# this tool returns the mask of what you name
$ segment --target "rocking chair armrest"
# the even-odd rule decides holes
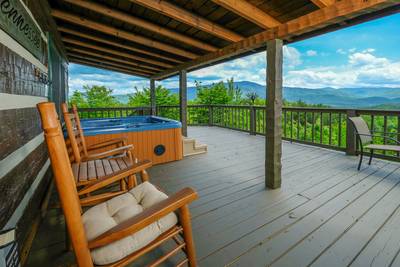
[[[89,160],[102,159],[113,156],[125,153],[125,152],[132,151],[133,149],[133,145],[126,145],[128,146],[123,146],[119,147],[109,150],[106,151],[93,154],[89,154],[88,156],[83,159],[85,160]]]
[[[103,142],[97,143],[92,145],[87,148],[88,151],[95,150],[109,146],[113,145],[118,146],[118,145],[122,146],[126,146],[127,144],[127,139],[123,137],[119,138],[116,138],[107,140]]]
[[[105,176],[94,182],[87,185],[77,192],[79,196],[87,194],[102,188],[111,184],[115,182],[123,179],[127,177],[144,171],[152,166],[152,162],[148,160],[144,160],[144,161],[137,163],[135,163],[127,168],[119,171],[115,173]]]
[[[98,237],[88,242],[89,249],[93,249],[98,247],[103,246],[121,239],[134,233],[155,222],[170,213],[181,208],[186,205],[187,205],[199,197],[197,194],[192,188],[187,187],[172,195],[166,199],[156,204],[137,215],[112,228]]]

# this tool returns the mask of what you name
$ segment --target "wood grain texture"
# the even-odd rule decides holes
[[[74,30],[66,27],[60,26],[59,25],[58,29],[60,32],[69,34],[75,36],[80,37],[101,43],[109,45],[120,48],[137,53],[150,56],[159,59],[165,60],[171,62],[178,63],[182,63],[182,61],[175,58],[162,55],[151,51],[147,51],[130,45],[126,45],[122,43],[117,39],[116,38],[110,39],[111,40],[105,38],[96,36],[92,34],[89,34]]]
[[[0,43],[0,92],[3,93],[23,95],[42,96],[46,96],[46,88],[45,84],[38,82],[35,76],[35,66],[31,63],[14,52],[12,51],[4,45]]]
[[[38,113],[36,108],[25,108],[21,109],[0,110],[0,115],[0,161],[6,157],[17,149],[21,147],[38,135],[42,132],[40,125],[40,121]]]
[[[98,4],[92,2],[75,0],[64,0],[67,2],[90,10],[98,13],[115,19],[121,21],[131,24],[164,36],[190,45],[207,51],[215,51],[216,47],[179,33],[168,28],[157,25],[148,21],[118,10],[116,9],[112,9],[104,5]]]
[[[141,36],[103,24],[90,20],[82,18],[73,14],[68,13],[58,10],[53,9],[51,13],[54,17],[82,26],[113,35],[153,48],[165,51],[174,54],[182,56],[189,58],[196,58],[197,55],[179,48],[166,44]]]
[[[160,0],[130,0],[133,2],[140,4],[184,23],[192,26],[216,36],[223,39],[234,42],[240,41],[242,38],[240,35],[217,24],[193,13],[186,11],[186,10],[166,1]]]
[[[175,129],[156,130],[137,132],[132,132],[113,134],[105,134],[85,137],[88,146],[96,143],[105,141],[109,139],[122,137],[127,139],[127,143],[133,145],[133,156],[141,160],[151,160],[154,164],[158,164],[182,159],[182,137],[180,133],[180,128]],[[166,150],[164,154],[160,156],[155,155],[154,150],[155,146],[160,144],[165,146]]]
[[[275,27],[281,24],[280,22],[270,15],[265,12],[254,5],[245,0],[214,0],[212,1],[239,15],[254,23],[263,28],[267,29]]]
[[[10,172],[0,179],[0,200],[0,228],[2,228],[18,206],[27,191],[42,168],[48,157],[45,143],[42,143],[19,164],[12,170]]]
[[[282,187],[278,190],[265,189],[264,168],[265,164],[264,137],[215,127],[188,127],[189,135],[199,141],[208,145],[208,153],[165,164],[157,165],[150,169],[151,181],[170,193],[175,192],[187,186],[193,187],[199,194],[199,199],[192,203],[190,207],[197,259],[200,266],[268,266],[271,262],[273,266],[306,266],[314,262],[316,266],[346,266],[349,260],[356,266],[389,266],[392,261],[396,262],[400,245],[398,241],[400,214],[399,180],[400,164],[376,159],[373,166],[364,166],[359,173],[356,169],[358,161],[356,157],[350,157],[341,152],[283,141],[282,151]],[[73,262],[73,257],[62,252],[63,247],[57,247],[53,241],[46,245],[41,241],[42,246],[33,254],[28,266],[47,266],[51,259],[57,259],[50,264]],[[161,255],[158,251],[134,262],[131,267],[147,266]],[[180,262],[182,258],[178,255],[170,261],[170,265]],[[59,217],[53,214],[46,219],[54,222]],[[53,226],[52,230],[63,229],[62,226]],[[168,251],[168,246],[164,246],[162,251]],[[37,238],[39,244],[43,235]]]
[[[266,154],[265,171],[266,186],[273,189],[281,187],[281,172],[282,166],[281,162],[282,152],[282,86],[283,77],[282,75],[283,57],[283,40],[272,40],[267,42],[267,80],[266,85],[267,91],[266,93],[268,101],[267,100],[265,121],[266,129],[265,139],[266,141],[265,150]]]
[[[300,36],[323,28],[332,25],[355,18],[363,14],[367,14],[375,10],[383,9],[387,7],[400,5],[392,1],[380,0],[372,0],[368,1],[360,0],[348,0],[342,1],[291,20],[278,26],[260,33],[255,34],[242,40],[226,46],[218,50],[199,57],[193,60],[179,65],[175,67],[152,76],[155,79],[163,79],[178,73],[180,70],[184,69],[188,71],[203,66],[227,59],[227,58],[239,55],[264,46],[268,40],[281,39],[290,43],[293,37]]]

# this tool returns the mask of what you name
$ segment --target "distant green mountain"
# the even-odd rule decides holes
[[[337,89],[331,88],[313,89],[290,87],[285,87],[283,90],[283,97],[288,101],[294,102],[300,100],[309,104],[322,104],[334,107],[375,108],[400,109],[400,88],[345,88]],[[243,95],[245,95],[250,92],[255,92],[262,98],[266,98],[266,93],[265,86],[257,83],[246,81],[234,82],[234,85],[242,89]],[[191,100],[196,97],[196,87],[188,87],[188,99]],[[128,102],[128,95],[115,95],[120,102],[124,103]],[[176,88],[169,89],[174,93],[178,93],[180,89]]]

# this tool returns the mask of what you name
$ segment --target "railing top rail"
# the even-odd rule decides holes
[[[142,106],[140,107],[104,107],[86,108],[79,108],[79,111],[98,111],[115,110],[130,110],[128,109],[135,110],[145,109],[149,109],[152,107]]]
[[[356,109],[357,114],[362,115],[378,115],[395,116],[400,116],[400,110],[386,110],[368,109]]]
[[[373,115],[400,116],[400,110],[390,110],[368,109],[358,109],[340,108],[318,107],[283,107],[283,110],[291,111],[308,112],[327,112],[345,113],[349,110],[354,110],[357,114],[362,115]],[[192,105],[188,105],[188,108],[203,108],[212,107],[219,108],[217,107],[226,108],[234,108],[247,109],[251,108],[260,109],[264,109],[266,106],[253,105],[255,106],[247,105],[232,105],[214,104],[210,105],[204,104],[194,104]],[[139,106],[135,107],[129,106],[124,107],[106,107],[84,108],[79,108],[79,111],[96,111],[119,110],[142,110],[151,109],[151,106]],[[179,108],[179,105],[159,105],[158,108]]]

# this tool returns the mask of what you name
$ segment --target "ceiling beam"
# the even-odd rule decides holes
[[[75,59],[77,58],[70,57],[69,60],[70,62],[74,63],[88,66],[112,71],[126,74],[136,76],[148,78],[151,75],[146,75],[138,73],[128,70],[115,67],[102,64],[98,63],[91,62],[87,60]]]
[[[79,46],[104,52],[122,57],[131,59],[135,61],[140,61],[137,63],[141,64],[142,63],[146,63],[160,67],[160,69],[173,67],[172,66],[172,65],[165,63],[146,58],[145,58],[127,53],[120,51],[112,49],[107,48],[100,46],[88,43],[71,38],[66,37],[62,37],[63,42],[65,42]]]
[[[221,61],[227,58],[239,55],[264,46],[268,40],[279,39],[291,41],[293,37],[300,36],[329,26],[347,21],[361,15],[383,9],[388,7],[400,5],[397,1],[389,0],[348,0],[337,2],[330,6],[312,12],[290,21],[279,26],[251,36],[241,41],[235,43],[186,63],[183,63],[174,68],[163,71],[150,78],[158,80],[177,74],[181,70],[190,70]]]
[[[103,38],[88,34],[78,31],[64,27],[60,26],[56,28],[58,29],[58,31],[72,35],[85,38],[94,41],[102,43],[121,48],[135,52],[143,54],[172,62],[177,63],[182,63],[182,61],[171,57],[168,57],[141,49],[136,48],[131,46],[122,44],[117,40],[113,41]]]
[[[102,52],[90,51],[74,47],[66,46],[66,49],[70,51],[80,53],[86,55],[98,57],[107,60],[114,62],[121,63],[125,65],[129,65],[139,69],[144,72],[151,73],[156,71],[158,70],[153,68],[147,69],[140,65],[136,63],[126,60],[111,56],[108,56],[101,53]]]
[[[104,64],[115,67],[120,69],[124,69],[130,71],[143,75],[149,75],[149,73],[148,72],[144,72],[140,70],[133,68],[126,67],[126,65],[122,66],[123,65],[119,64],[105,60],[100,58],[79,54],[72,52],[67,52],[67,54],[69,57],[73,57],[82,60],[90,61],[97,64]]]
[[[129,24],[134,25],[153,32],[189,45],[209,52],[218,50],[217,48],[204,42],[198,40],[187,36],[172,30],[142,19],[137,17],[115,9],[110,8],[104,5],[84,0],[62,0],[72,4],[95,12],[115,19]]]
[[[100,23],[69,13],[59,10],[54,9],[51,11],[51,15],[56,18],[87,28],[109,34],[115,36],[147,46],[153,48],[191,59],[198,57],[198,55],[188,51],[178,48],[174,46],[159,42],[139,35]]]
[[[335,0],[311,0],[314,4],[320,8],[323,8],[331,5],[335,3]]]
[[[262,28],[267,29],[275,27],[281,24],[281,23],[273,17],[265,12],[254,5],[245,0],[211,0],[221,6],[231,11]]]
[[[231,42],[236,42],[242,40],[243,38],[242,36],[213,22],[206,19],[202,17],[192,13],[182,8],[163,0],[129,0],[132,2],[139,4],[162,14],[169,17],[201,30],[209,33],[213,35]]]

